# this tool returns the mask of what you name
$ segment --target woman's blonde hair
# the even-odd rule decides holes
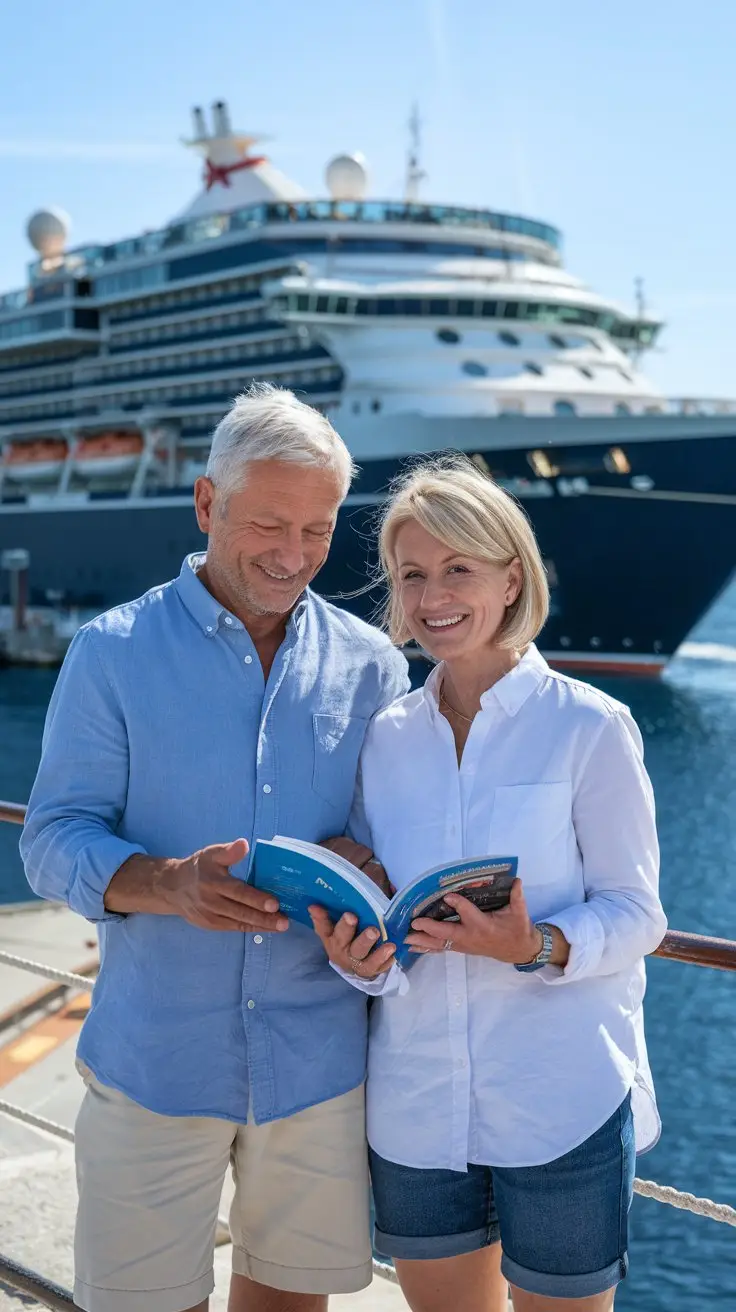
[[[549,589],[545,570],[531,525],[519,504],[468,458],[460,455],[418,463],[395,483],[380,524],[379,549],[382,577],[389,590],[383,620],[393,641],[399,645],[410,638],[398,590],[394,549],[397,531],[405,522],[414,521],[451,550],[504,568],[517,558],[521,561],[522,579],[519,595],[507,610],[496,639],[500,647],[523,651],[536,638],[547,618],[549,607]]]

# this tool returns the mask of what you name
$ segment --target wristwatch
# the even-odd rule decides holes
[[[515,970],[524,973],[532,973],[549,964],[554,946],[551,926],[543,922],[535,923],[535,928],[541,932],[543,939],[543,944],[537,956],[527,963],[515,964]]]

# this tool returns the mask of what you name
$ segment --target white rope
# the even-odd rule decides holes
[[[69,1142],[74,1142],[74,1131],[59,1124],[21,1108],[0,1098],[0,1111],[15,1119],[45,1131],[59,1138],[64,1139]]]
[[[78,974],[62,970],[40,963],[0,950],[0,964],[5,964],[39,976],[89,990],[95,979]]]
[[[681,1192],[671,1187],[663,1186],[651,1181],[635,1179],[634,1191],[641,1196],[653,1198],[657,1201],[736,1227],[736,1209],[726,1204],[718,1204],[709,1199],[698,1197],[686,1192]]]

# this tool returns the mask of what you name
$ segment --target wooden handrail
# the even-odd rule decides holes
[[[25,819],[26,807],[22,805],[3,801],[0,801],[0,821],[4,821],[12,823],[23,824]]]
[[[652,955],[667,959],[728,971],[736,971],[736,942],[730,940],[672,930],[667,932],[662,943]]]
[[[667,932],[662,942],[652,955],[671,960],[727,971],[736,971],[736,942],[729,940],[672,930]],[[26,812],[24,805],[0,801],[0,822],[5,821],[12,823],[23,824]]]

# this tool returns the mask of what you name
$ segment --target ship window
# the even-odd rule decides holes
[[[457,301],[457,315],[465,317],[472,317],[474,314],[474,302],[471,300],[463,300],[465,299]]]
[[[447,328],[442,328],[435,333],[438,340],[446,344],[458,344],[461,340],[461,335],[453,329]]]
[[[616,404],[614,413],[619,416],[627,416],[631,414],[631,408],[625,403],[621,402]]]
[[[506,331],[498,332],[498,338],[501,343],[510,347],[516,347],[520,346],[520,339],[513,333]]]
[[[628,382],[633,382],[633,378],[631,374],[622,367],[618,367],[618,371],[621,377],[622,377]]]
[[[450,313],[450,305],[448,299],[429,299],[429,315],[446,316]]]
[[[495,317],[497,313],[497,301],[482,301],[481,312],[483,317]]]
[[[328,296],[318,296],[316,300],[316,313],[328,313]]]
[[[604,457],[604,465],[608,471],[621,474],[631,474],[631,467],[629,461],[624,451],[619,447],[612,447]],[[617,406],[617,414],[620,409]],[[629,413],[628,408],[625,413]]]
[[[542,376],[543,370],[536,362],[526,362],[524,365],[524,369],[529,373],[538,376]]]
[[[478,378],[488,376],[488,370],[485,365],[477,361],[471,360],[463,362],[461,367],[463,372],[468,376]]]
[[[335,312],[339,314],[346,314],[348,311],[348,301],[347,297],[335,297]]]
[[[371,409],[374,413],[378,413],[381,409],[381,401],[375,398],[371,403]]]
[[[565,338],[558,334],[550,334],[548,338],[550,344],[557,349],[567,349],[567,344]]]
[[[550,453],[540,450],[536,450],[531,452],[527,455],[527,459],[536,476],[547,479],[558,476],[560,470],[559,465],[555,463],[550,457]]]
[[[578,366],[578,369],[581,375],[586,378],[591,380],[594,378],[594,374],[592,370],[585,366]]]
[[[557,416],[573,416],[577,414],[576,406],[572,402],[565,400],[557,400],[554,404],[554,411]]]

